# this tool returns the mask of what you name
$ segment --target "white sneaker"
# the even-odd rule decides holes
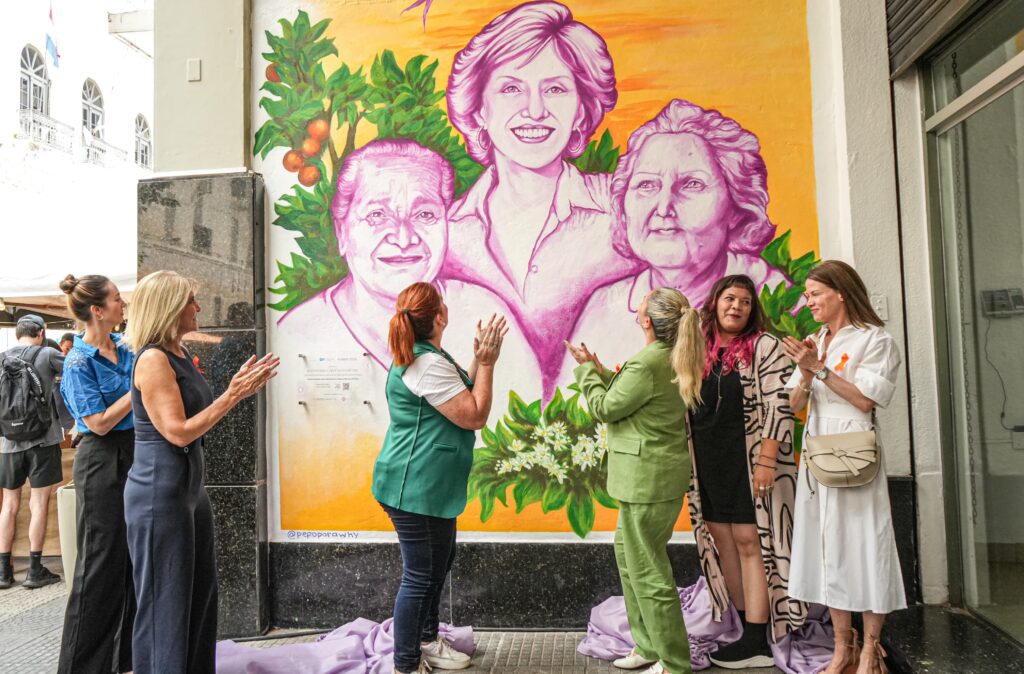
[[[431,670],[430,665],[426,663],[422,658],[420,663],[416,670],[408,674],[429,674]],[[393,674],[403,674],[398,669],[393,669]]]
[[[614,660],[612,664],[617,668],[630,670],[648,666],[656,663],[656,661],[647,659],[639,655],[634,648],[627,656]]]
[[[651,667],[643,671],[641,674],[663,674],[666,672],[660,662],[655,662]]]
[[[471,664],[471,657],[457,650],[439,635],[435,641],[427,643],[421,643],[421,650],[423,661],[432,667],[449,670],[456,670],[468,668]]]

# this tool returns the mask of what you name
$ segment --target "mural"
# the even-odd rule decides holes
[[[747,273],[757,282],[773,331],[803,336],[812,330],[812,318],[799,304],[804,280],[816,257],[809,70],[804,3],[787,3],[785,11],[749,3],[639,2],[627,11],[614,1],[482,3],[468,10],[451,0],[419,0],[408,14],[392,3],[325,2],[287,16],[271,2],[255,3],[256,24],[266,29],[255,152],[275,202],[270,256],[276,260],[271,347],[284,361],[271,393],[276,413],[276,496],[281,534],[299,540],[391,530],[369,491],[372,466],[388,423],[384,384],[388,363],[386,332],[397,292],[416,280],[438,283],[451,310],[445,348],[468,361],[474,324],[494,311],[514,322],[497,369],[494,413],[480,436],[470,486],[471,506],[459,521],[463,531],[588,533],[613,529],[617,504],[605,491],[605,428],[592,420],[573,383],[564,340],[583,341],[607,363],[622,362],[643,345],[635,314],[645,293],[659,286],[677,287],[696,305],[723,274]]]

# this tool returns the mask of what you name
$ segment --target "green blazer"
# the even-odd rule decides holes
[[[373,495],[381,503],[403,511],[441,518],[455,518],[466,508],[468,479],[473,459],[476,432],[461,428],[446,418],[423,398],[412,393],[401,378],[407,368],[392,365],[387,378],[386,391],[391,421],[380,453],[374,465],[372,488]],[[472,390],[473,384],[466,372],[459,367],[448,353],[427,342],[415,342],[414,359],[428,352],[440,354],[455,366],[467,387]]]
[[[594,363],[586,363],[573,370],[576,380],[587,401],[592,417],[607,425],[609,448],[607,490],[612,497],[628,503],[652,503],[679,498],[686,492],[690,480],[691,462],[688,447],[687,410],[678,390],[670,360],[671,346],[656,340],[625,362],[619,372],[599,374]]]

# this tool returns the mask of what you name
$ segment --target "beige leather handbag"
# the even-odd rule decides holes
[[[813,436],[806,434],[802,455],[814,476],[820,484],[830,487],[858,487],[872,482],[878,474],[880,463],[880,454],[875,431],[873,430]],[[810,393],[808,403],[808,421],[811,415]],[[876,416],[872,410],[872,425]]]

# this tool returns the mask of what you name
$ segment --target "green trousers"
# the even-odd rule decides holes
[[[667,551],[667,545],[682,507],[682,497],[673,500],[654,503],[631,503],[621,502],[614,542],[617,563],[622,584],[630,629],[639,655],[650,660],[658,660],[669,674],[691,674],[689,646],[682,615],[681,605]]]

